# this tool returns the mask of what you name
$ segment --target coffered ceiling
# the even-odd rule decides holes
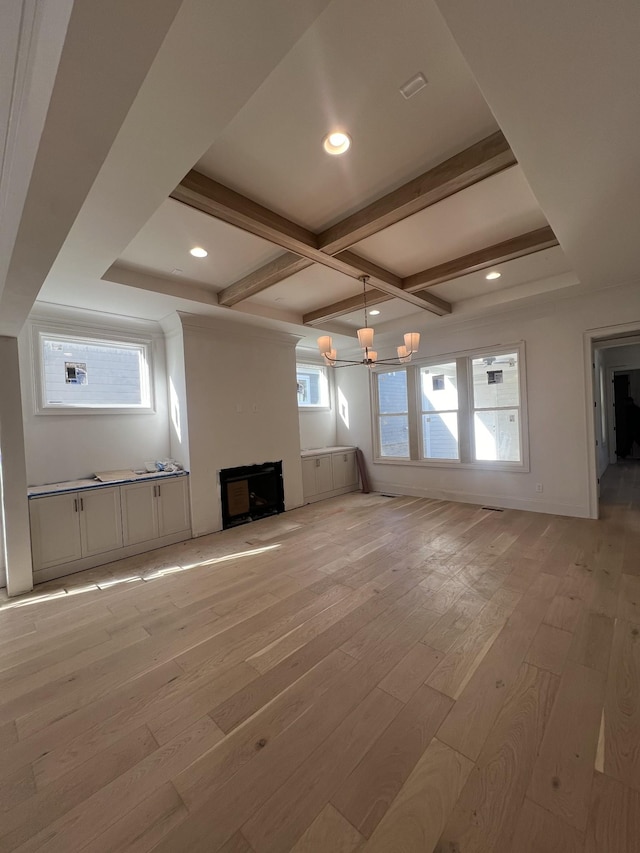
[[[38,298],[44,301],[159,319],[175,309],[290,327],[311,342],[323,328],[350,333],[361,322],[362,274],[368,275],[368,302],[380,309],[376,328],[410,316],[414,325],[449,322],[447,318],[576,286],[585,272],[567,226],[568,199],[556,197],[544,176],[550,161],[532,155],[529,140],[554,133],[539,123],[523,138],[528,108],[525,98],[515,111],[512,96],[518,87],[516,55],[482,52],[473,38],[473,15],[462,0],[402,0],[273,0],[267,8],[257,0],[212,3],[201,0],[161,0],[163,9],[144,80],[135,84],[128,112],[113,125],[112,141],[46,275]],[[334,158],[322,149],[323,136],[339,128],[353,139],[349,152]],[[407,100],[399,90],[420,72],[427,85]],[[75,105],[81,80],[77,79],[57,95]],[[85,3],[83,39],[97,38]],[[188,253],[196,245],[207,249],[207,258],[197,260]],[[72,50],[74,34],[75,3],[65,49]],[[143,25],[122,7],[130,31]],[[532,26],[532,37],[544,44],[543,24]],[[511,70],[507,81],[496,71],[505,62]],[[567,152],[556,149],[556,156],[574,165]],[[489,282],[485,275],[495,268],[502,276]],[[548,23],[564,14],[548,9]],[[528,78],[520,84],[531,91],[536,83]],[[518,26],[514,12],[504,26]],[[500,3],[492,3],[491,15],[499,15]],[[541,92],[531,102],[538,109]]]
[[[362,274],[369,274],[369,304],[384,299],[380,320],[426,312],[440,317],[453,312],[455,303],[531,280],[542,270],[536,254],[550,252],[556,241],[525,178],[478,89],[435,4],[412,0],[401,5],[365,0],[331,4],[272,72],[186,177],[122,252],[110,274],[115,279],[123,268],[179,281],[190,278],[216,294],[221,305],[260,313],[262,306],[295,314],[303,324],[320,327],[343,317],[346,326],[361,323]],[[404,290],[409,277],[488,250],[486,257],[445,269],[434,286]],[[321,144],[326,133],[337,128],[349,132],[353,145],[343,156],[328,156]],[[399,87],[420,72],[428,84],[407,100]],[[542,271],[568,272],[569,266],[556,245],[553,260]],[[540,234],[521,247],[508,245],[504,251],[490,249],[532,232]],[[478,271],[500,262],[502,278],[490,283]],[[198,260],[187,253],[194,244],[206,248],[208,257]],[[507,273],[513,255],[519,262],[517,272]]]

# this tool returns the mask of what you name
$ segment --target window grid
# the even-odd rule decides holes
[[[460,459],[459,452],[458,375],[456,361],[422,366],[419,371],[420,425],[420,458],[424,460],[433,459],[456,460]]]
[[[449,466],[524,471],[528,470],[528,450],[526,424],[526,384],[524,358],[524,343],[507,347],[460,354],[454,354],[409,365],[406,368],[372,371],[372,400],[375,426],[374,437],[376,460],[383,462],[400,462],[438,467]],[[403,456],[383,452],[379,420],[385,413],[381,411],[379,389],[381,376],[399,372],[405,372],[408,391],[406,416],[408,420],[407,429],[409,435],[408,450]],[[508,380],[516,396],[503,405],[475,406],[473,362],[479,359],[513,358],[517,375]],[[427,410],[424,405],[421,379],[425,370],[433,370],[446,364],[454,365],[457,379],[458,409]],[[428,456],[423,433],[423,419],[426,415],[449,414],[457,416],[458,438],[458,457]],[[484,448],[487,446],[487,425],[478,422],[478,418],[493,414],[502,417],[513,415],[513,421],[501,422],[496,432],[494,456],[478,451],[478,436],[484,432]],[[504,369],[499,365],[488,364],[493,370]]]

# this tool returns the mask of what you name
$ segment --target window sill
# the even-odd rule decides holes
[[[52,415],[57,416],[100,415],[151,415],[156,413],[155,409],[148,407],[90,407],[46,406],[48,407],[39,406],[35,412],[37,416],[43,415],[48,416]]]
[[[298,406],[298,411],[307,413],[311,412],[316,413],[329,413],[332,411],[331,407],[325,406]]]
[[[462,462],[455,460],[415,460],[403,458],[374,457],[373,464],[430,468],[441,468],[474,470],[493,471],[517,473],[530,473],[530,467],[528,463],[518,463],[483,461],[477,462]]]

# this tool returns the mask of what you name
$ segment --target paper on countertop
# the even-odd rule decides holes
[[[133,479],[137,476],[133,470],[127,469],[125,470],[118,470],[98,472],[95,473],[95,479],[104,482]]]

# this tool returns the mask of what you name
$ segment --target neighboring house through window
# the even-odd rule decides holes
[[[86,335],[70,335],[44,328],[35,328],[34,341],[37,368],[37,406],[40,413],[63,413],[67,411],[78,413],[145,411],[152,411],[150,350],[150,340],[116,339]]]
[[[318,365],[298,363],[296,368],[297,376],[297,395],[299,408],[326,408],[330,406],[327,368]]]

